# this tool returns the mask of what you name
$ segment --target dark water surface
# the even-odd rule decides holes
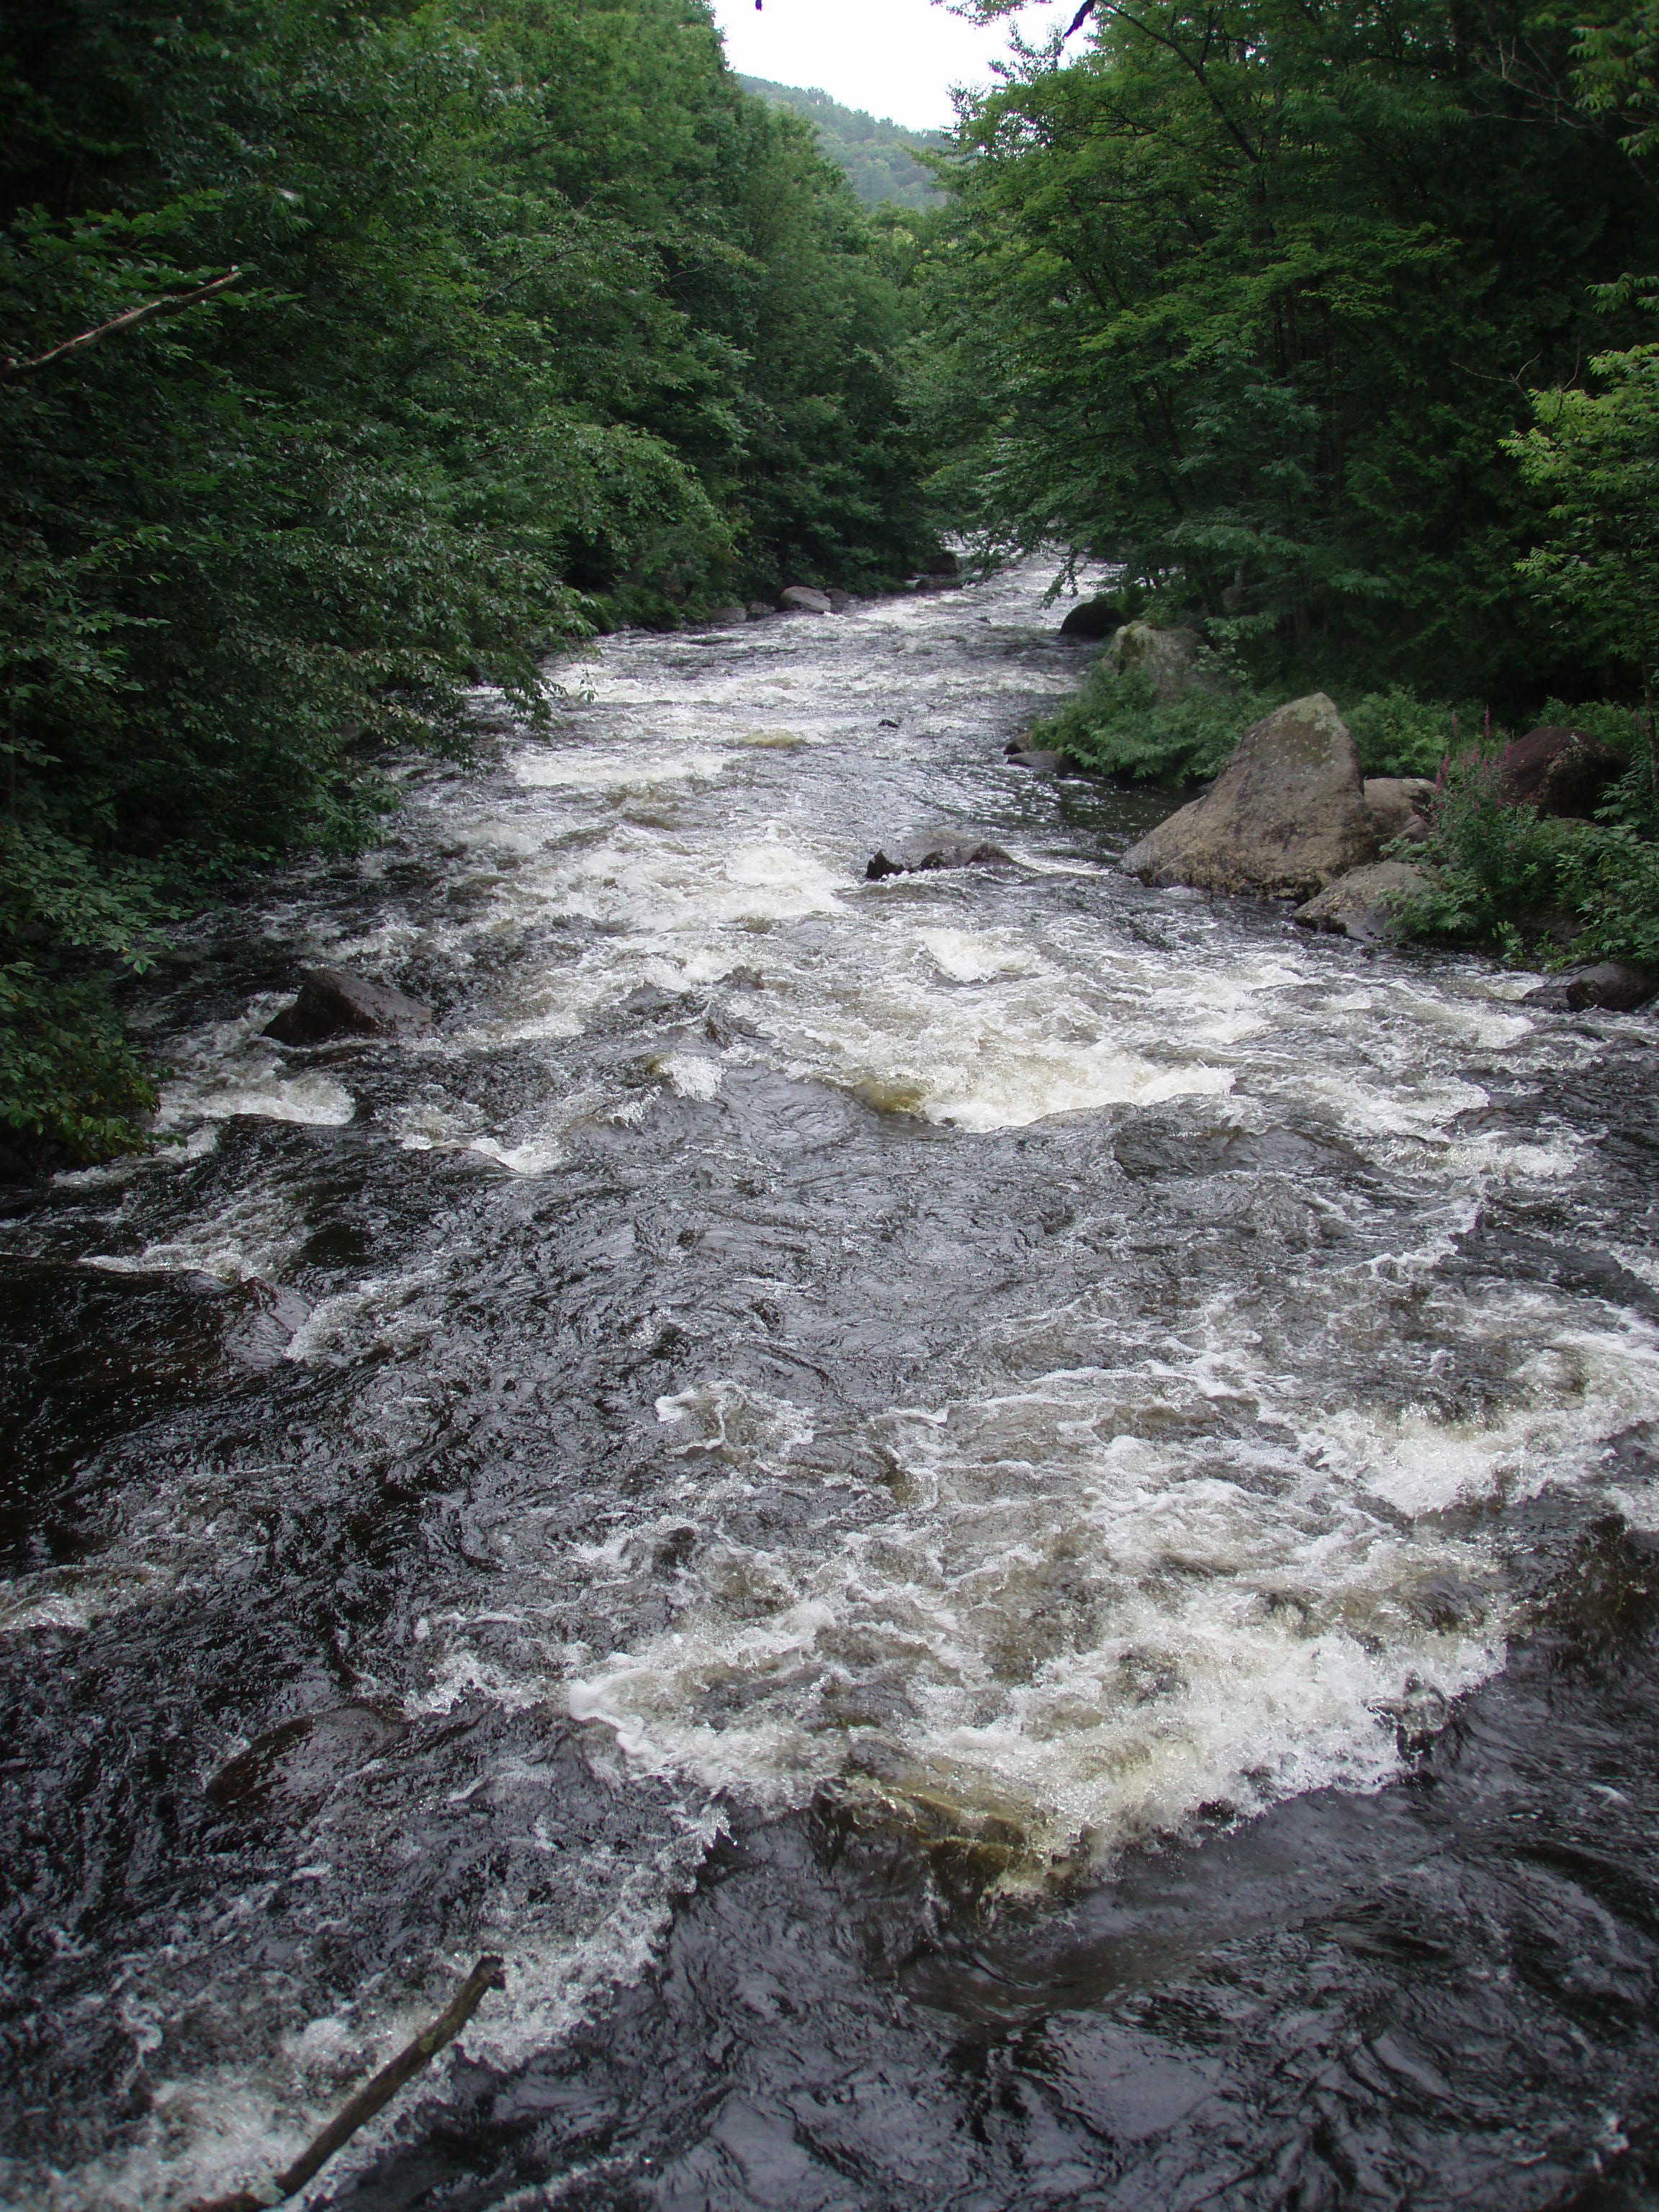
[[[152,1160],[70,1177],[0,1221],[0,1863],[4,1869],[4,2201],[27,2208],[169,2207],[267,2175],[489,1948],[509,1970],[450,2060],[349,2150],[307,2201],[366,2212],[422,2205],[993,2212],[1018,2207],[1620,2210],[1659,2204],[1659,1362],[1653,1024],[1524,1008],[1526,977],[1302,938],[1279,911],[1144,890],[1110,866],[1148,805],[1005,767],[1003,740],[1077,678],[1030,573],[940,597],[708,637],[611,639],[573,672],[551,741],[506,734],[489,770],[416,773],[392,847],[352,869],[302,878],[191,944],[152,1007],[176,1145]],[[380,974],[437,1007],[429,1041],[288,1052],[258,1036],[305,958]],[[874,845],[933,825],[995,837],[1016,866],[866,884]]]

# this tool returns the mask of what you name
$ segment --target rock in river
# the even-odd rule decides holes
[[[347,1034],[398,1038],[419,1034],[430,1027],[432,1017],[428,1008],[397,990],[333,967],[319,967],[304,970],[299,996],[266,1026],[264,1034],[286,1045],[301,1046],[319,1043]]]
[[[1621,1012],[1633,1011],[1647,1004],[1659,991],[1659,980],[1643,969],[1625,962],[1606,961],[1583,969],[1567,978],[1565,991],[1566,1006],[1576,1010],[1593,1008]]]
[[[1076,603],[1067,612],[1059,629],[1061,639],[1085,643],[1109,637],[1125,621],[1120,602],[1115,598],[1102,596]]]
[[[1401,934],[1397,909],[1407,900],[1428,888],[1431,878],[1424,870],[1404,862],[1388,860],[1361,866],[1334,880],[1323,891],[1298,908],[1292,918],[1299,927],[1343,934],[1363,942],[1387,941]]]
[[[831,599],[826,592],[800,586],[790,586],[779,594],[778,608],[781,612],[795,612],[826,616],[833,611]]]
[[[996,844],[941,836],[919,836],[878,851],[866,865],[866,879],[875,881],[896,874],[962,868],[979,865],[1012,864],[1012,856]]]
[[[1123,870],[1156,885],[1185,884],[1215,891],[1305,898],[1376,856],[1378,841],[1352,738],[1329,697],[1317,693],[1286,704],[1251,727],[1209,792],[1166,819],[1123,856]]]
[[[1046,749],[1031,749],[1018,744],[1011,744],[1006,748],[1005,757],[1009,765],[1024,769],[1037,775],[1058,775],[1066,772],[1067,757],[1062,750]]]

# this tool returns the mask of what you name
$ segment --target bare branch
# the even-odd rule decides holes
[[[243,2191],[194,2205],[190,2212],[257,2212],[295,2196],[341,2148],[388,2103],[465,2025],[489,1990],[505,1987],[501,1958],[488,1954],[479,1959],[447,2008],[356,2094],[291,2165],[276,2175],[264,2192]]]
[[[75,352],[101,342],[104,338],[163,315],[171,314],[214,296],[238,280],[243,270],[237,265],[221,276],[185,294],[163,296],[131,309],[96,327],[85,331],[35,357],[21,361],[9,356],[0,361],[0,381],[12,380],[33,373]]]

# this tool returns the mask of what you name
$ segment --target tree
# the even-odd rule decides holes
[[[1608,124],[1572,104],[1572,33],[1538,0],[1387,0],[1359,12],[1327,0],[1150,0],[1095,9],[1088,48],[1066,66],[1031,55],[967,118],[952,179],[958,216],[933,278],[946,345],[931,375],[933,415],[955,447],[946,480],[992,543],[1120,561],[1171,605],[1232,617],[1264,665],[1514,696],[1553,672],[1515,591],[1513,569],[1537,518],[1534,499],[1502,446],[1527,420],[1526,381],[1563,377],[1608,331],[1586,285],[1648,263],[1659,243],[1656,204]]]

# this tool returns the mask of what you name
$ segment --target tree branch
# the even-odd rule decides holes
[[[240,266],[234,267],[224,275],[185,294],[164,296],[134,307],[100,325],[80,333],[33,358],[21,361],[10,356],[0,361],[0,381],[12,380],[33,373],[75,352],[97,343],[110,336],[205,301],[225,289],[243,274]]]
[[[298,2194],[328,2160],[462,2029],[488,1990],[505,1987],[501,1958],[490,1954],[480,1958],[445,2010],[358,2091],[293,2163],[276,2176],[264,2192],[243,2191],[197,2204],[191,2212],[260,2212]]]

